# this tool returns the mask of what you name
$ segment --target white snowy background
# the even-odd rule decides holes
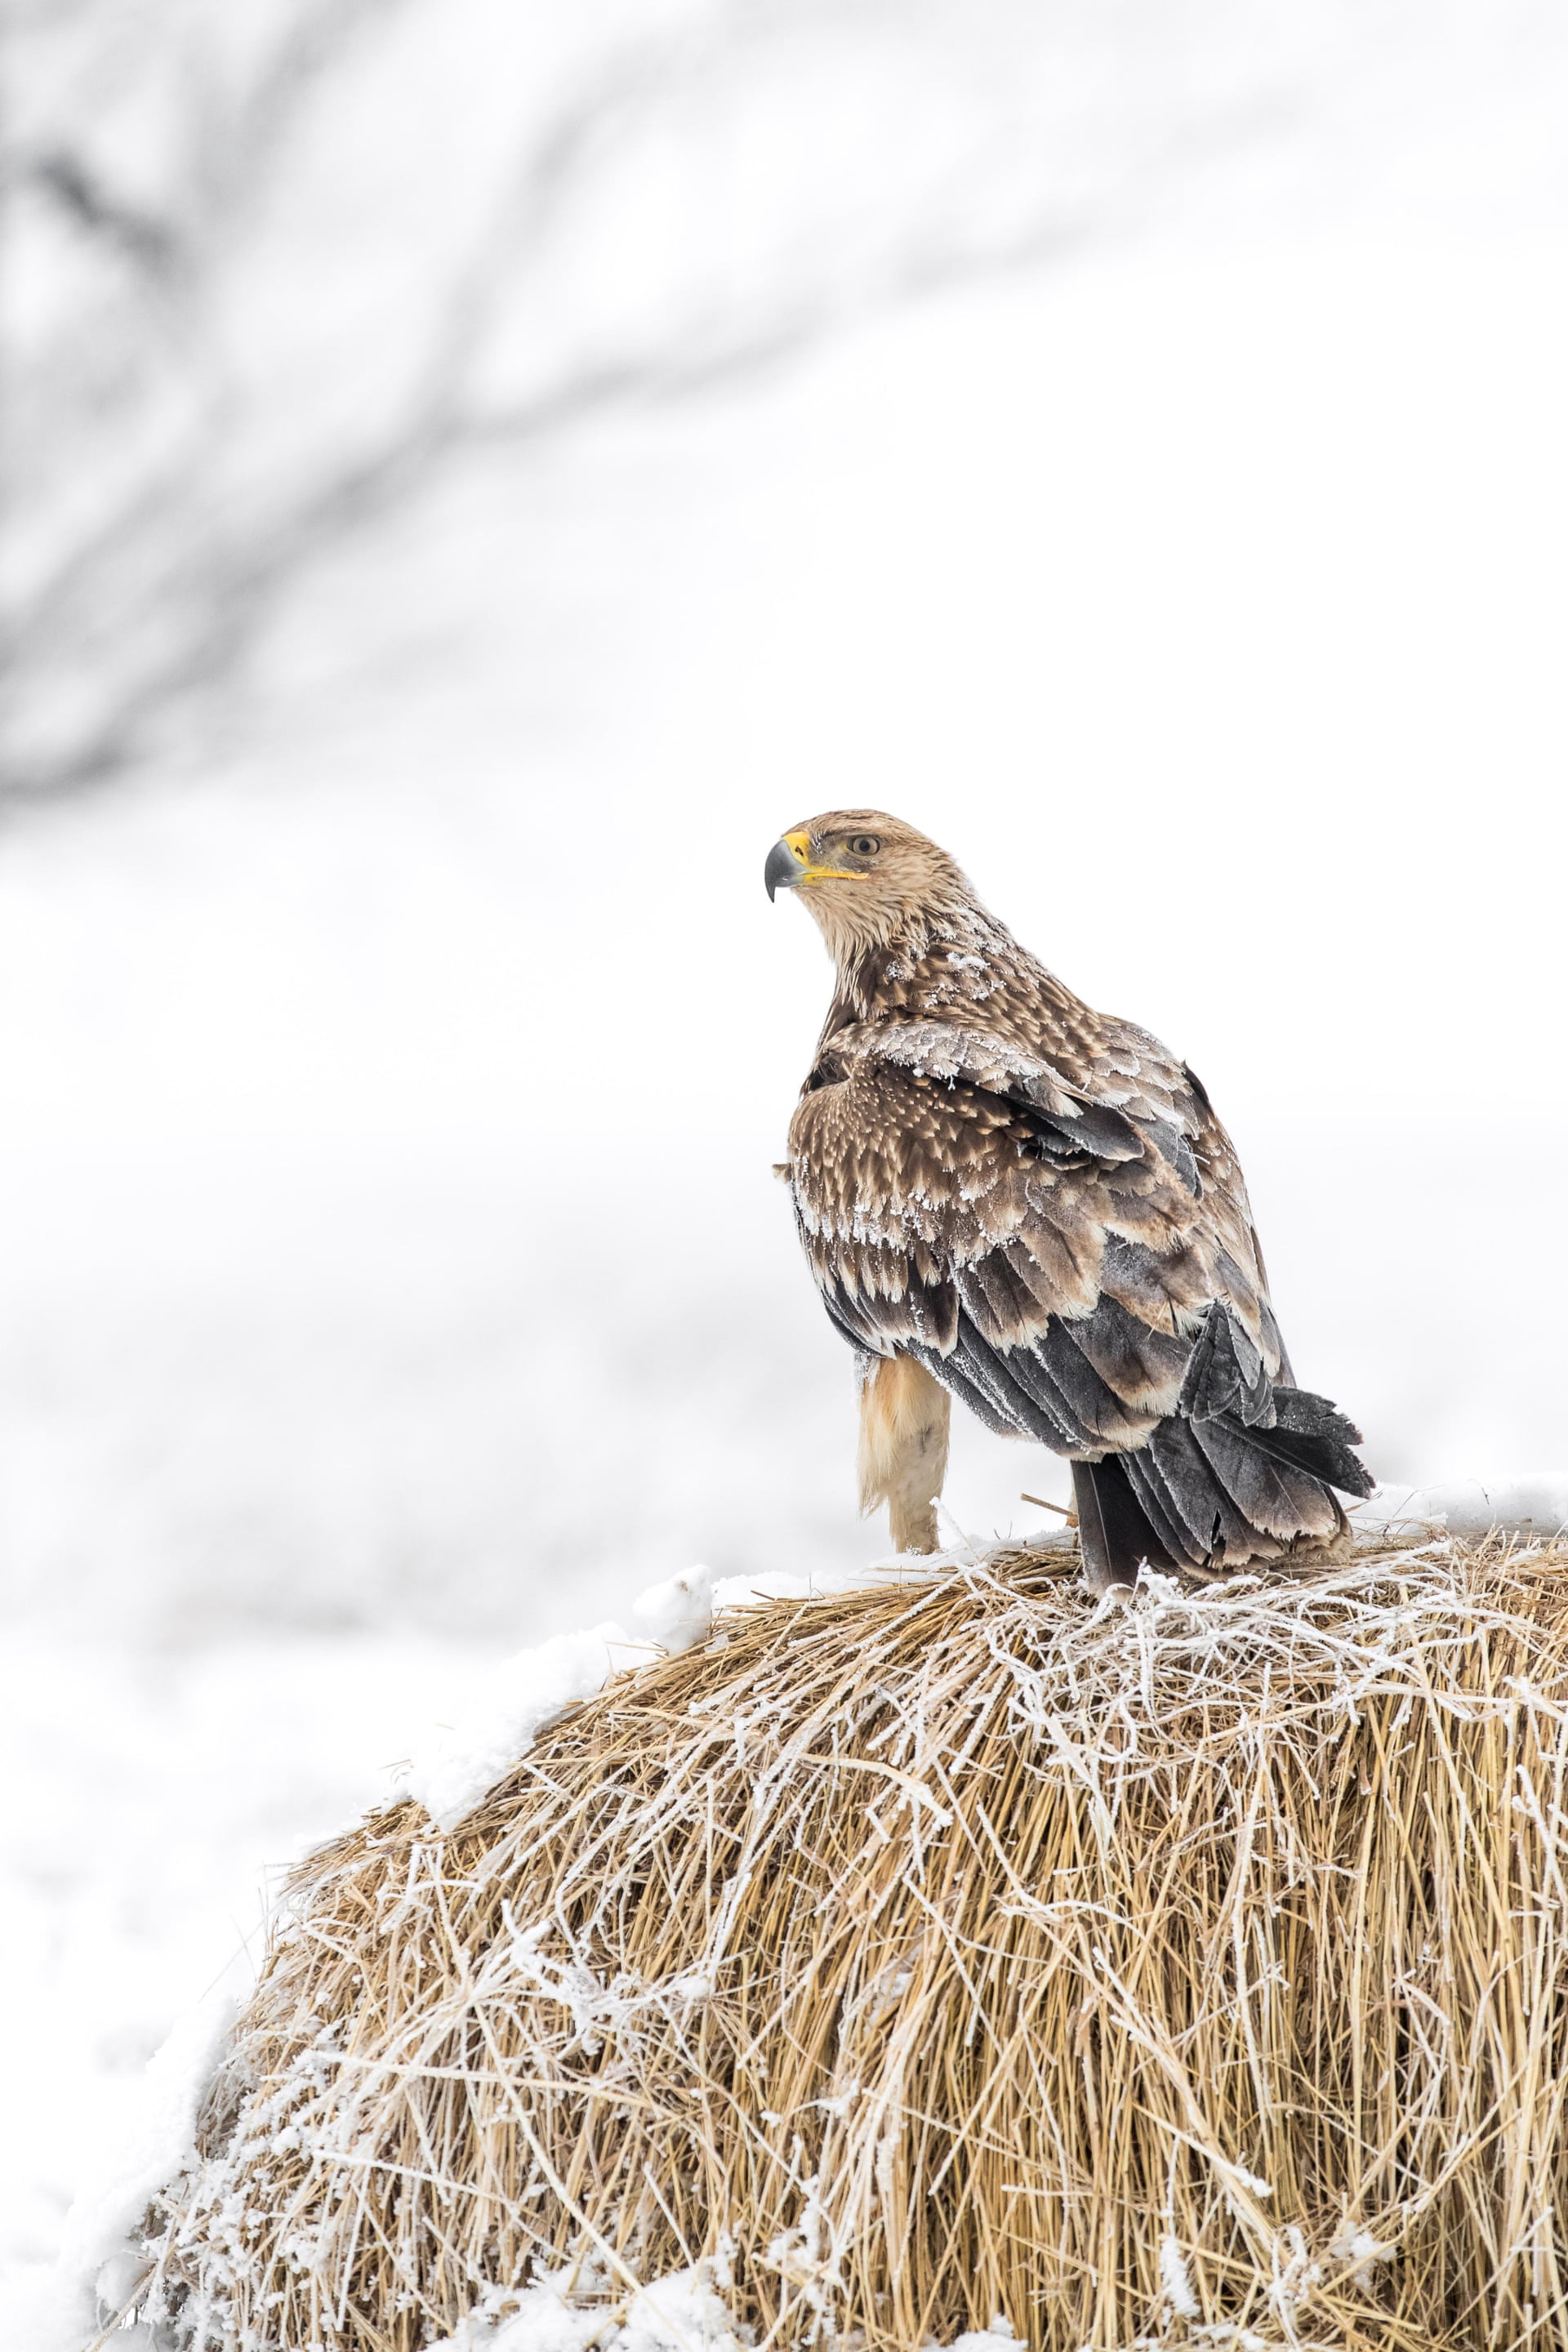
[[[1568,701],[1568,16],[1541,0],[31,0],[14,27],[5,314],[16,479],[5,568],[15,647],[0,839],[5,1899],[12,2126],[0,2144],[0,2251],[26,2277],[53,2255],[67,2206],[171,2021],[254,1940],[266,1874],[374,1798],[479,1664],[597,1617],[696,1559],[725,1575],[868,1559],[879,1542],[854,1516],[849,1360],[816,1306],[771,1170],[826,999],[828,971],[801,908],[763,898],[762,858],[784,826],[834,803],[887,804],[949,844],[1015,929],[1091,1000],[1151,1025],[1198,1067],[1241,1146],[1298,1373],[1353,1412],[1380,1475],[1407,1481],[1564,1465],[1568,1060],[1563,1025]],[[1036,1521],[1018,1492],[1066,1492],[1050,1457],[963,1431],[948,1502],[969,1534]]]

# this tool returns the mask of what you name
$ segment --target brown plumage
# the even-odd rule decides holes
[[[1346,1524],[1331,1488],[1370,1493],[1356,1430],[1325,1400],[1296,1388],[1272,1308],[1241,1171],[1198,1078],[1144,1030],[1089,1008],[1016,942],[936,844],[880,811],[821,815],[783,836],[767,859],[767,887],[799,889],[836,962],[836,993],[790,1128],[788,1171],[800,1236],[828,1312],[862,1361],[862,1502],[888,1501],[900,1549],[935,1549],[935,1502],[945,1465],[947,1396],[956,1396],[993,1429],[1041,1441],[1071,1460],[1087,1569],[1096,1586],[1129,1580],[1141,1561],[1201,1570],[1278,1558],[1300,1542],[1333,1538]]]

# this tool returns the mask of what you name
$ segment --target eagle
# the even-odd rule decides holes
[[[787,1175],[799,1237],[830,1319],[856,1351],[860,1375],[859,1479],[864,1509],[886,1503],[900,1551],[933,1552],[953,1396],[991,1429],[1042,1443],[1069,1461],[1086,1579],[1096,1592],[1135,1580],[1141,1565],[1213,1575],[1336,1540],[1348,1527],[1338,1495],[1373,1492],[1355,1427],[1329,1400],[1296,1386],[1269,1298],[1264,1263],[1236,1151],[1196,1075],[1144,1029],[1093,1010],[1017,942],[938,845],[885,812],[856,808],[821,815],[785,833],[766,856],[765,887],[797,892],[818,924],[835,967],[835,993],[789,1127]]]

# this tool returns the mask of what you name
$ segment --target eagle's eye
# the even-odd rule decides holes
[[[880,846],[879,838],[868,835],[851,836],[847,845],[850,854],[868,858],[877,856]]]

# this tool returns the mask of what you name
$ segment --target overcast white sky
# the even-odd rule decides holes
[[[370,15],[258,132],[249,92],[288,47],[282,5],[225,23],[153,5],[116,73],[120,20],[89,7],[41,49],[25,128],[186,240],[187,341],[133,332],[42,197],[32,213],[26,345],[116,496],[134,477],[132,426],[159,418],[175,454],[37,640],[42,734],[81,727],[158,648],[190,648],[277,517],[313,515],[206,694],[158,703],[112,784],[13,824],[1,882],[12,1233],[5,1382],[19,1432],[5,1571],[28,1609],[161,1632],[221,1622],[569,1620],[599,1588],[716,1548],[732,1568],[803,1539],[853,1557],[847,1370],[796,1262],[773,1161],[826,992],[816,934],[757,880],[779,829],[836,803],[887,804],[952,845],[995,908],[1086,996],[1150,1024],[1199,1067],[1244,1150],[1297,1368],[1364,1420],[1374,1466],[1405,1476],[1547,1466],[1561,1451],[1561,1150],[1568,1117],[1560,965],[1568,507],[1563,26],[1540,9],[1049,9],[512,11],[477,1]],[[465,319],[450,436],[344,533],[313,500],[393,431],[455,311]],[[966,1438],[952,1499],[963,1525],[998,1526],[1052,1465]],[[68,407],[71,301],[127,336],[120,411]],[[216,173],[178,100],[197,54],[252,175]],[[37,545],[81,525],[40,492]]]

